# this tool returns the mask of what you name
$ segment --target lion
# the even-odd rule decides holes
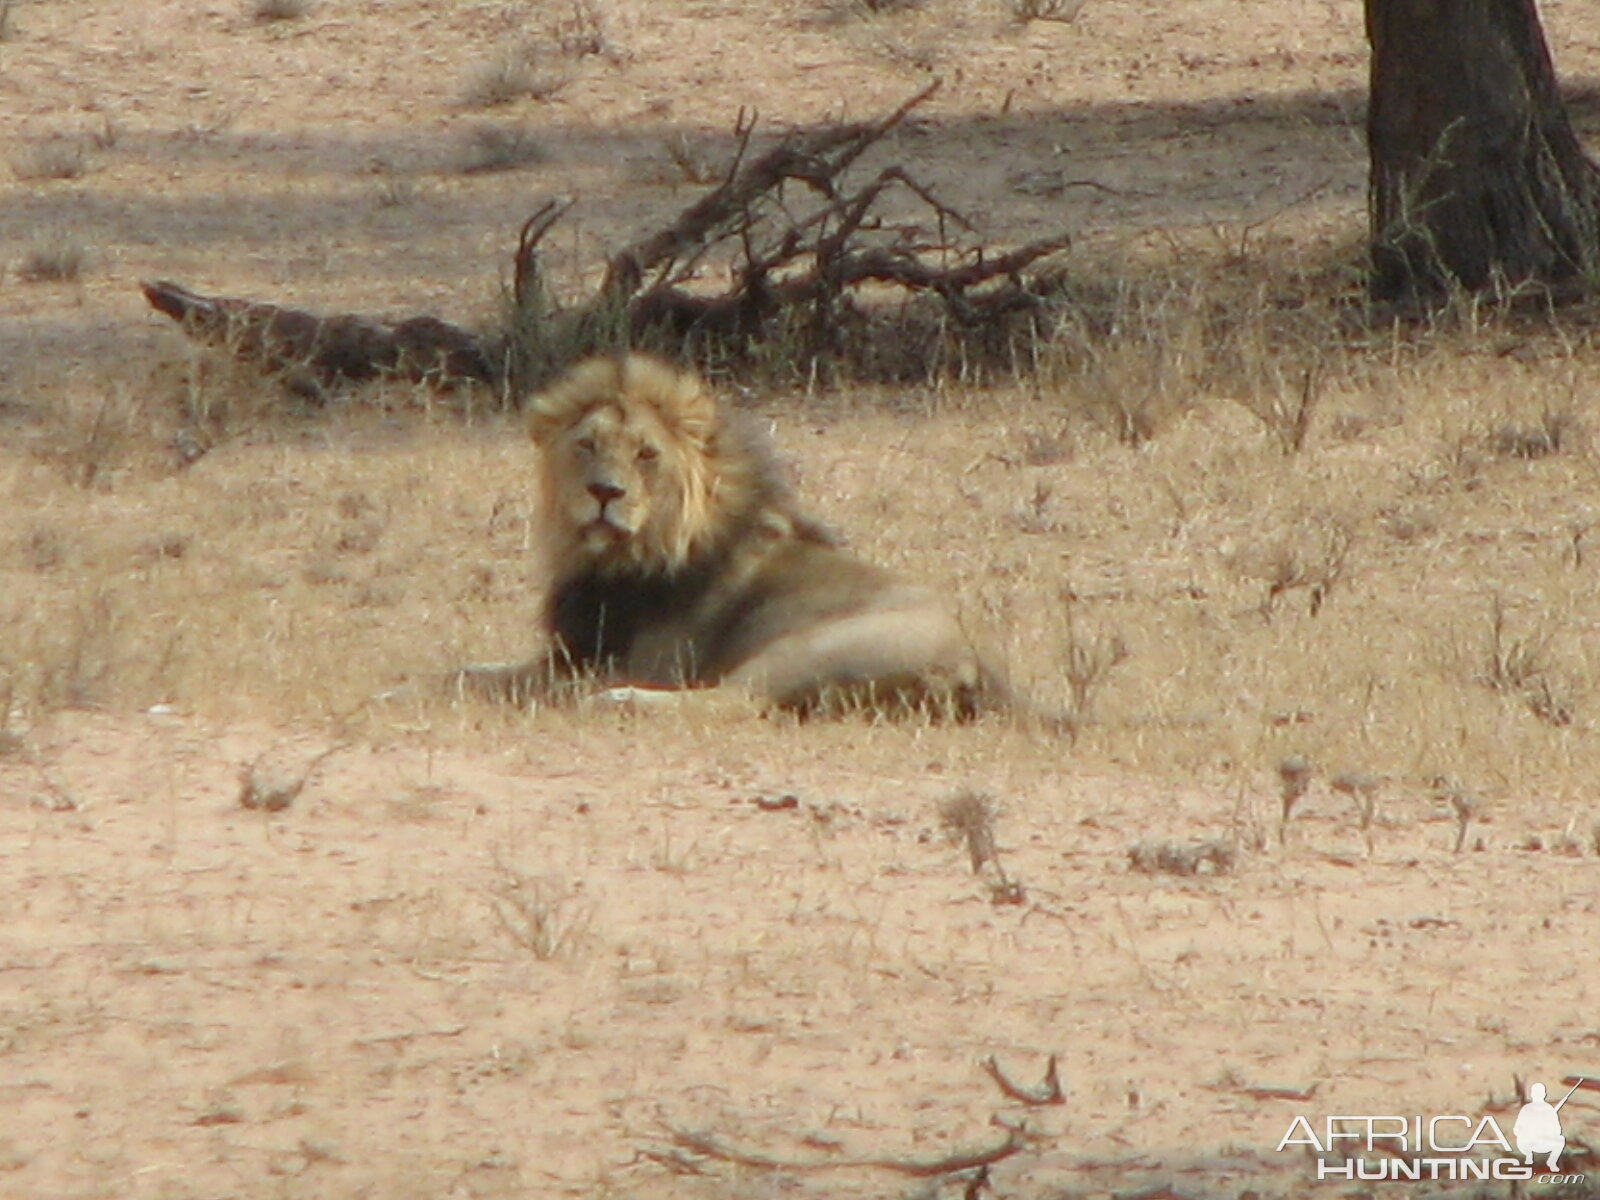
[[[741,689],[765,712],[915,714],[966,721],[1008,703],[1004,684],[943,599],[847,552],[824,526],[800,511],[763,437],[715,398],[701,378],[652,357],[634,353],[584,361],[531,402],[530,432],[539,452],[540,540],[550,583],[542,620],[548,648],[527,663],[469,665],[457,678],[469,690],[526,704],[595,689],[617,689],[621,698],[705,688]]]

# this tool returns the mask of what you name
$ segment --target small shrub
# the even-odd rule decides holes
[[[1267,428],[1286,457],[1298,454],[1304,447],[1312,419],[1320,394],[1317,369],[1314,365],[1306,369],[1299,386],[1293,389],[1274,387],[1264,396],[1254,401],[1247,401],[1246,406]]]
[[[503,931],[517,944],[541,961],[573,956],[588,939],[595,915],[594,905],[582,895],[581,888],[552,878],[533,876],[500,861],[497,865],[499,877],[490,890],[490,907]]]
[[[563,54],[576,58],[607,54],[612,50],[606,31],[604,13],[598,0],[572,0],[570,16],[555,20],[552,30],[552,37]]]
[[[1129,651],[1125,640],[1119,635],[1111,635],[1084,633],[1069,621],[1062,666],[1069,689],[1069,715],[1075,727],[1088,717],[1096,695],[1114,670],[1128,659]]]
[[[1304,589],[1308,596],[1308,611],[1311,616],[1318,616],[1326,599],[1345,574],[1355,534],[1349,525],[1336,519],[1325,518],[1304,523],[1270,549],[1261,571],[1268,586],[1259,611],[1270,619],[1280,598],[1293,590]]]
[[[504,106],[524,98],[545,99],[557,93],[571,81],[570,73],[552,68],[540,62],[537,53],[529,50],[509,51],[480,66],[469,79],[461,94],[461,103],[467,108],[480,109]]]
[[[1070,23],[1076,19],[1086,0],[1009,0],[1011,14],[1014,20],[1023,24],[1035,21],[1054,21]]]
[[[62,233],[45,238],[26,250],[16,268],[18,277],[27,282],[73,282],[80,278],[87,259],[87,253],[84,246]]]
[[[1507,424],[1490,434],[1489,443],[1494,453],[1502,457],[1526,460],[1535,460],[1556,455],[1573,447],[1582,431],[1582,424],[1572,412],[1546,408],[1536,424],[1527,426]]]
[[[301,19],[308,15],[312,7],[311,0],[252,0],[250,14],[253,20],[260,23],[288,22]]]
[[[1498,595],[1491,600],[1489,636],[1487,640],[1484,669],[1477,675],[1478,681],[1490,690],[1521,699],[1535,717],[1553,726],[1564,727],[1572,723],[1574,712],[1563,691],[1553,680],[1550,672],[1548,639],[1540,636],[1514,637],[1508,632],[1504,603]]]
[[[11,160],[13,172],[20,179],[27,181],[67,180],[81,178],[88,170],[88,157],[83,144],[71,138],[57,137],[35,143]]]
[[[494,126],[481,126],[471,131],[468,149],[460,170],[466,174],[486,173],[517,170],[543,160],[546,152],[527,130],[516,127]]]
[[[989,890],[991,901],[998,905],[1019,904],[1025,902],[1025,891],[1019,882],[1009,877],[1001,862],[995,832],[996,811],[992,797],[966,788],[947,799],[939,805],[939,820],[949,838],[967,849],[973,874],[984,880]]]

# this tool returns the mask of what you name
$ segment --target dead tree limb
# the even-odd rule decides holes
[[[563,301],[549,284],[541,256],[542,243],[574,205],[571,199],[548,200],[521,225],[513,258],[513,277],[498,331],[485,337],[428,316],[395,323],[344,314],[320,316],[274,305],[202,296],[170,283],[145,285],[151,305],[177,319],[189,335],[286,378],[308,376],[317,387],[387,375],[445,387],[461,382],[488,384],[511,406],[578,357],[637,347],[724,366],[755,356],[809,377],[928,378],[948,361],[986,359],[1006,369],[1031,356],[1016,354],[1011,339],[1037,337],[1040,326],[1027,316],[1047,305],[1056,284],[1038,265],[1070,243],[1065,234],[998,251],[972,240],[974,222],[938,197],[902,164],[890,164],[860,184],[846,179],[852,167],[939,89],[935,81],[877,121],[846,124],[785,136],[758,154],[753,111],[741,109],[734,125],[732,157],[722,179],[665,225],[609,255],[600,286],[584,299]],[[726,281],[719,289],[704,282],[712,276]],[[893,197],[910,203],[890,212]]]
[[[495,365],[475,335],[430,316],[419,316],[395,323],[349,314],[322,316],[268,303],[201,295],[169,281],[159,280],[140,284],[150,306],[177,321],[191,339],[218,349],[284,381],[290,389],[310,399],[321,399],[325,389],[340,384],[389,377],[427,384],[446,390],[466,384],[492,384],[496,378]]]
[[[837,180],[864,152],[902,122],[908,114],[940,90],[941,82],[937,79],[879,122],[845,124],[789,139],[741,168],[754,123],[742,110],[735,130],[739,145],[734,164],[724,181],[681,213],[670,225],[612,255],[600,293],[600,301],[631,295],[641,286],[646,275],[716,236],[748,225],[752,207],[787,181],[805,184],[831,199],[837,196]]]

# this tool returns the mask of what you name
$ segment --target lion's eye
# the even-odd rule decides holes
[[[584,436],[576,440],[576,446],[579,451],[585,454],[593,454],[596,449],[596,443],[593,437]]]
[[[659,449],[652,445],[647,444],[641,446],[637,453],[637,460],[641,462],[652,462],[659,458],[660,454]]]

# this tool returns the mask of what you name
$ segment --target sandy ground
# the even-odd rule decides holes
[[[226,569],[260,578],[261,612],[200,594],[171,627],[215,623],[227,652],[178,697],[132,690],[96,711],[22,704],[0,747],[0,986],[0,1196],[15,1197],[931,1196],[963,1190],[862,1159],[916,1164],[1022,1139],[992,1174],[998,1196],[1298,1196],[1315,1186],[1304,1151],[1275,1151],[1295,1115],[1491,1113],[1510,1130],[1517,1083],[1600,1073],[1591,759],[1504,770],[1497,802],[1466,830],[1424,784],[1427,749],[1395,749],[1414,769],[1385,784],[1372,828],[1321,777],[1281,837],[1270,753],[1189,729],[1194,770],[1146,770],[1111,744],[1079,747],[996,723],[956,730],[772,724],[738,712],[541,714],[534,722],[404,703],[348,723],[320,682],[298,715],[294,672],[337,674],[367,635],[329,636],[296,603],[357,590],[375,643],[413,616],[452,650],[515,652],[515,627],[478,618],[453,590],[479,569],[468,554],[392,602],[383,576],[299,578],[274,552],[277,514],[367,477],[328,453],[382,457],[392,434],[334,426],[250,443],[207,475],[105,489],[68,509],[64,573],[160,573],[164,542],[124,560],[95,549],[95,526],[137,513],[158,538],[200,509],[231,522]],[[1360,5],[1252,0],[1089,0],[1073,22],[1012,23],[1002,3],[937,3],[876,16],[840,2],[478,4],[320,0],[300,19],[260,23],[242,5],[60,0],[14,6],[0,51],[0,148],[14,169],[0,184],[0,421],[20,440],[128,363],[127,388],[154,388],[187,353],[134,287],[145,276],[319,307],[486,317],[519,221],[550,194],[581,197],[555,265],[577,287],[601,251],[691,196],[667,146],[717,159],[741,104],[778,129],[883,112],[938,72],[945,88],[883,153],[910,161],[1000,243],[1069,228],[1087,245],[1144,249],[1182,233],[1255,254],[1309,252],[1359,238],[1365,200]],[[936,426],[941,459],[913,470],[915,429],[831,402],[782,432],[809,495],[876,554],[980,592],[1007,555],[1027,580],[1092,518],[1065,516],[1060,548],[947,548],[937,512],[966,505],[1012,522],[1035,484],[1005,473],[1037,416],[985,434],[969,412]],[[1181,538],[1127,564],[1108,549],[1071,557],[1073,583],[1095,595],[1218,593],[1219,545],[1250,530],[1222,484]],[[476,529],[502,600],[525,583],[514,465],[478,448],[485,497],[414,504]],[[24,625],[50,544],[36,535],[45,464],[6,460],[5,618]],[[1062,465],[1058,483],[1109,529],[1186,467],[1179,437],[1158,458]],[[1412,499],[1464,563],[1565,536],[1479,492],[1455,509]],[[553,95],[480,111],[461,102],[482,65],[532,39],[561,78]],[[994,797],[1001,864],[1018,889],[999,899],[940,822],[940,806],[968,788]],[[1544,6],[1559,68],[1570,82],[1600,76],[1600,19],[1570,0]],[[1129,846],[1198,838],[1242,846],[1230,872],[1188,876],[1130,870]],[[543,153],[521,171],[463,172],[482,125],[523,130]],[[26,254],[51,236],[79,244],[87,265],[75,283],[25,282]],[[980,1065],[987,1055],[1030,1087],[1057,1055],[1067,1103],[1031,1106],[1005,1096]],[[1600,1103],[1581,1090],[1565,1110],[1573,1170],[1594,1170]],[[242,808],[240,773],[250,765],[304,785],[283,812]],[[674,1130],[786,1164],[744,1167],[685,1151]],[[382,486],[426,501],[432,477],[416,456]],[[41,146],[79,152],[81,173],[41,177]],[[873,536],[885,506],[923,515],[902,537]],[[1198,609],[1148,633],[1229,630]],[[423,526],[395,571],[432,570]],[[1462,716],[1462,754],[1492,758],[1480,725]],[[1558,495],[1591,497],[1596,479],[1585,461]],[[1327,708],[1341,712],[1349,682],[1330,667]],[[1404,744],[1406,733],[1374,722],[1370,745]],[[1344,450],[1345,490],[1370,455]],[[562,41],[599,32],[598,54]],[[249,641],[219,630],[259,619]]]

